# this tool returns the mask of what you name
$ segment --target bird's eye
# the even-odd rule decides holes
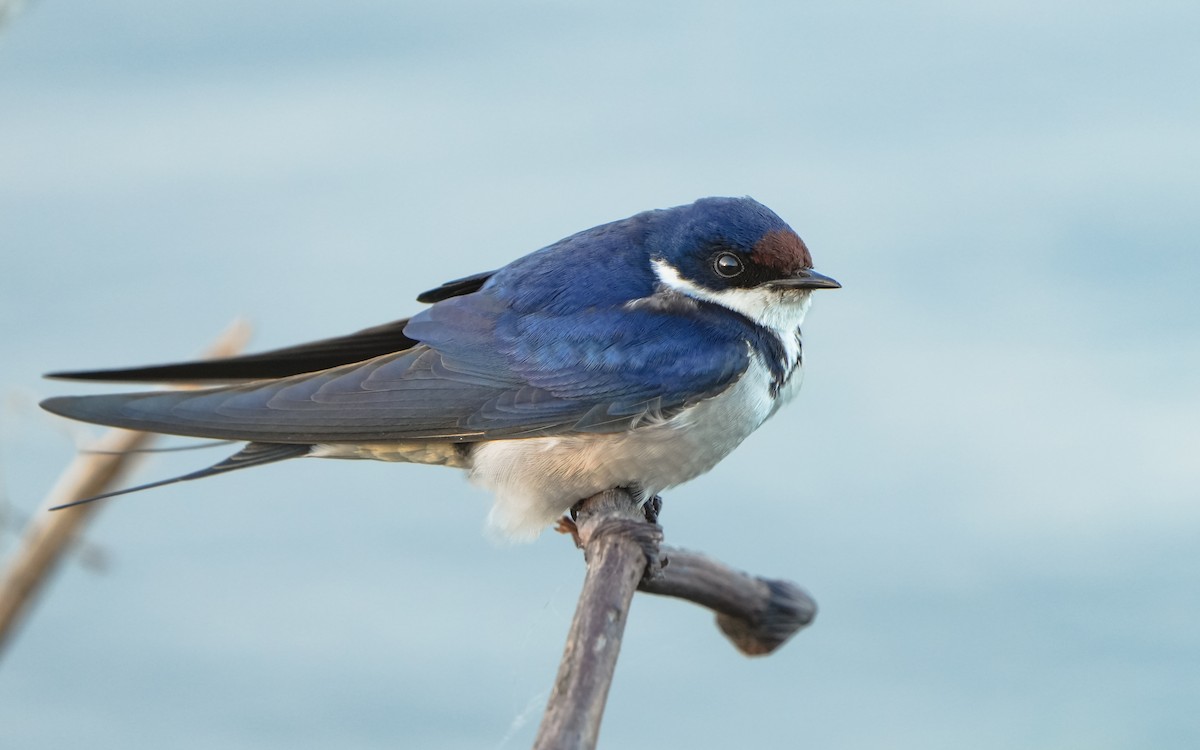
[[[727,278],[731,278],[741,274],[744,270],[744,265],[741,259],[737,255],[727,252],[723,252],[716,256],[714,260],[714,269],[718,275]]]

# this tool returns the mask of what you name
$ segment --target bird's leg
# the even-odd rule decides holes
[[[628,491],[638,506],[642,511],[647,522],[653,524],[657,524],[662,507],[662,498],[658,495],[654,495],[647,497],[645,490],[637,484],[619,488]]]

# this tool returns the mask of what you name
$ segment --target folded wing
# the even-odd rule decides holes
[[[425,342],[402,351],[313,373],[197,391],[173,391],[53,398],[42,403],[49,411],[83,421],[168,434],[269,443],[306,444],[338,442],[463,441],[576,433],[614,432],[634,428],[718,393],[741,375],[750,360],[745,339],[724,330],[697,330],[696,318],[625,310],[589,310],[554,316],[506,316],[506,305],[484,293],[445,301],[413,318],[404,333]]]

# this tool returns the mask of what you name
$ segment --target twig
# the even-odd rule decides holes
[[[647,522],[630,495],[625,490],[610,490],[585,500],[577,509],[578,537],[589,565],[559,671],[534,746],[534,750],[581,750],[595,747],[605,703],[614,672],[631,600],[651,561],[657,564],[661,527]]]
[[[769,655],[815,618],[816,605],[806,592],[791,582],[751,576],[698,553],[660,545],[663,529],[647,520],[626,491],[613,489],[590,498],[577,506],[576,543],[583,548],[588,569],[557,676],[533,750],[592,750],[596,745],[607,694],[613,678],[627,616],[634,590],[688,600],[715,612],[718,627],[743,655]]]
[[[19,548],[0,575],[0,655],[11,640],[18,624],[87,521],[105,502],[101,501],[49,513],[38,513],[28,524]],[[91,448],[104,452],[79,454],[64,472],[43,503],[43,509],[102,493],[120,479],[128,468],[136,450],[153,437],[146,433],[117,429],[108,430]],[[206,352],[205,356],[213,358],[229,356],[241,350],[249,334],[248,326],[239,322],[227,329]]]
[[[738,650],[747,655],[769,655],[815,618],[817,607],[815,601],[802,589],[790,581],[756,577],[729,567],[705,555],[682,549],[664,546],[661,551],[665,561],[661,576],[643,580],[638,588],[644,592],[684,599],[715,611],[718,626]]]

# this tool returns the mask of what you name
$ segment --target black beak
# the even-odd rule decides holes
[[[841,284],[832,278],[819,273],[811,269],[802,269],[792,277],[771,281],[769,285],[777,288],[794,289],[832,289],[841,288]]]

